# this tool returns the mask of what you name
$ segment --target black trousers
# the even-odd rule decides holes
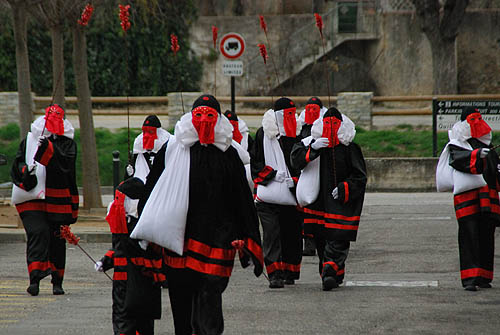
[[[222,295],[228,284],[229,278],[213,276],[200,273],[187,269],[176,269],[168,267],[167,270],[167,275],[169,286],[169,292],[170,302],[174,320],[175,335],[213,335],[222,334],[224,329],[224,324],[222,306]]]
[[[47,218],[45,212],[35,211],[24,212],[22,220],[27,237],[27,246],[26,253],[30,283],[38,282],[49,274],[52,274],[52,284],[62,284],[64,275],[66,256],[66,240],[60,238],[60,223],[51,222]]]
[[[458,241],[460,262],[461,280],[464,287],[468,285],[477,285],[491,282],[493,278],[494,256],[494,245],[495,239],[494,235],[495,229],[495,222],[486,215],[476,215],[464,218],[458,220]]]
[[[266,270],[270,278],[293,279],[299,279],[300,275],[300,266],[302,258],[302,229],[303,217],[302,213],[297,210],[295,206],[279,205],[262,202],[258,202],[256,206],[263,230],[263,251]]]
[[[326,240],[320,236],[316,236],[315,239],[318,256],[320,261],[319,264],[319,272],[322,277],[330,276],[335,278],[338,284],[342,283],[345,275],[345,264],[348,254],[350,246],[350,241],[338,240]]]

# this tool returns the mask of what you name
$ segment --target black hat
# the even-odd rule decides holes
[[[197,98],[193,104],[192,110],[200,106],[205,106],[210,107],[214,109],[220,114],[221,114],[220,104],[214,96],[207,94],[206,94]]]
[[[322,101],[317,97],[312,97],[307,101],[306,105],[312,104],[316,104],[317,105],[321,108],[323,107]]]
[[[230,110],[225,110],[227,111],[223,114],[230,120],[233,121],[238,121],[238,117],[237,117],[236,113],[235,113]]]
[[[327,111],[323,116],[323,118],[330,117],[335,117],[341,121],[343,121],[341,113],[339,112],[337,108],[333,107],[332,107],[327,110]]]
[[[155,115],[149,115],[145,120],[143,124],[143,126],[149,126],[159,128],[161,127],[161,123],[157,116]]]
[[[466,108],[462,110],[461,117],[461,121],[462,121],[466,120],[467,116],[474,113],[479,113],[479,110],[476,108],[469,106],[466,107]]]
[[[145,189],[145,186],[143,182],[140,178],[136,177],[132,177],[124,181],[118,185],[117,190],[121,192],[127,196],[132,199],[140,199],[144,193]]]
[[[277,99],[274,105],[274,111],[276,111],[283,110],[288,108],[292,108],[296,107],[294,103],[291,99],[284,97]]]

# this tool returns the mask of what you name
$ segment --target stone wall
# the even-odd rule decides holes
[[[19,123],[19,113],[18,92],[0,92],[0,127],[6,125],[10,123]]]
[[[348,116],[356,125],[364,127],[370,129],[372,125],[372,108],[371,99],[373,96],[373,92],[349,92],[345,93],[340,93],[337,98],[337,107],[340,111]]]
[[[436,191],[435,174],[438,158],[367,158],[366,160],[368,177],[367,190],[370,191],[390,192],[421,191]]]

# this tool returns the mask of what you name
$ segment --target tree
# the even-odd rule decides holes
[[[80,144],[82,155],[82,168],[83,208],[95,208],[102,207],[102,200],[100,186],[99,172],[92,109],[91,95],[88,77],[87,50],[86,33],[86,27],[77,23],[86,1],[74,1],[80,4],[69,14],[68,18],[70,23],[73,39],[73,65],[75,76],[77,101],[78,101],[80,132]]]
[[[456,38],[458,34],[458,30],[463,20],[469,0],[445,0],[442,10],[439,0],[412,0],[416,10],[418,20],[423,31],[429,40],[432,54],[433,68],[433,94],[453,94],[457,93],[457,80],[456,43]]]
[[[32,1],[26,0],[6,0],[12,9],[12,13],[16,54],[16,60],[17,82],[19,106],[20,136],[22,139],[26,136],[30,128],[33,116],[31,90],[30,67],[29,62],[27,42],[27,9]]]
[[[75,7],[79,5],[79,1],[50,0],[41,2],[38,4],[29,8],[30,13],[39,21],[43,22],[46,27],[50,30],[52,45],[52,64],[53,102],[56,103],[65,108],[65,76],[64,49],[63,36],[65,20],[69,13],[75,9]]]

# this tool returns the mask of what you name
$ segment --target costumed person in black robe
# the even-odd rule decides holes
[[[319,266],[323,290],[328,291],[339,286],[343,282],[345,271],[345,265],[351,241],[356,240],[367,180],[365,162],[360,147],[352,141],[355,135],[354,123],[335,108],[330,108],[323,116],[314,122],[311,132],[311,136],[294,146],[291,157],[293,166],[298,169],[303,169],[316,160],[320,161],[308,171],[303,170],[299,182],[297,196],[300,202],[304,186],[316,195],[316,199],[311,198],[308,205],[303,208],[305,217],[303,222],[313,232],[320,261]],[[308,183],[306,178],[318,180],[319,173],[319,184]],[[306,181],[306,185],[301,184]]]
[[[255,194],[256,206],[263,229],[263,238],[264,258],[270,282],[269,288],[283,288],[285,284],[293,285],[295,280],[299,279],[302,256],[302,215],[297,209],[297,204],[295,196],[295,186],[301,170],[290,166],[290,155],[293,145],[300,142],[300,125],[297,121],[296,108],[292,100],[282,97],[275,102],[274,108],[267,111],[264,115],[262,122],[262,127],[258,129],[253,147],[251,151],[251,169],[256,189]]]
[[[311,97],[306,103],[305,109],[301,112],[299,116],[299,120],[302,126],[301,131],[301,138],[308,138],[311,134],[311,130],[313,123],[327,111],[327,108],[324,107],[321,100],[317,97]],[[316,248],[312,232],[306,230],[306,227],[304,227],[303,236],[304,241],[304,245],[303,256],[314,256],[316,253]]]
[[[164,143],[168,141],[170,134],[169,132],[161,128],[161,123],[156,115],[149,115],[144,121],[142,127],[142,133],[137,136],[134,141],[132,160],[127,166],[125,179],[129,178],[133,176],[140,178],[144,183],[153,163],[156,153],[160,150]]]
[[[154,334],[154,319],[161,319],[161,291],[160,286],[165,280],[165,276],[162,272],[162,250],[155,250],[154,244],[149,244],[144,251],[140,246],[139,241],[129,237],[137,222],[137,218],[128,214],[130,210],[135,211],[136,205],[133,200],[143,196],[144,184],[140,178],[132,177],[121,183],[115,191],[115,198],[111,205],[106,219],[109,224],[112,235],[112,247],[101,260],[95,264],[96,271],[106,271],[114,267],[112,297],[112,314],[113,330],[115,335],[150,335]]]
[[[202,95],[194,103],[191,113],[183,115],[176,125],[175,133],[164,147],[159,151],[146,183],[146,189],[153,189],[142,209],[142,200],[139,205],[140,218],[132,236],[156,243],[165,247],[164,259],[167,266],[167,279],[169,283],[169,293],[176,334],[188,335],[222,334],[224,327],[222,308],[222,294],[226,288],[233,268],[236,249],[240,250],[240,261],[243,267],[254,264],[254,275],[259,276],[263,269],[263,259],[257,215],[246,179],[244,165],[249,159],[248,153],[236,142],[232,140],[233,128],[225,116],[221,115],[219,102],[212,95]]]
[[[477,291],[477,287],[484,288],[491,288],[491,281],[493,280],[495,229],[500,223],[499,188],[499,159],[497,153],[490,149],[492,136],[491,129],[483,119],[479,111],[472,107],[468,107],[462,111],[460,119],[449,132],[449,142],[439,158],[436,180],[438,191],[454,191],[454,204],[458,226],[458,239],[461,281],[466,291]]]
[[[33,295],[39,295],[39,281],[51,273],[54,295],[65,294],[62,287],[66,258],[66,240],[60,238],[60,225],[68,225],[76,222],[78,215],[79,199],[76,181],[75,167],[77,148],[74,139],[74,129],[69,121],[64,118],[64,110],[59,106],[55,104],[47,107],[45,111],[45,115],[38,118],[31,124],[31,131],[21,143],[11,170],[11,175],[14,185],[12,200],[22,220],[27,237],[27,259],[30,282],[27,292]]]

